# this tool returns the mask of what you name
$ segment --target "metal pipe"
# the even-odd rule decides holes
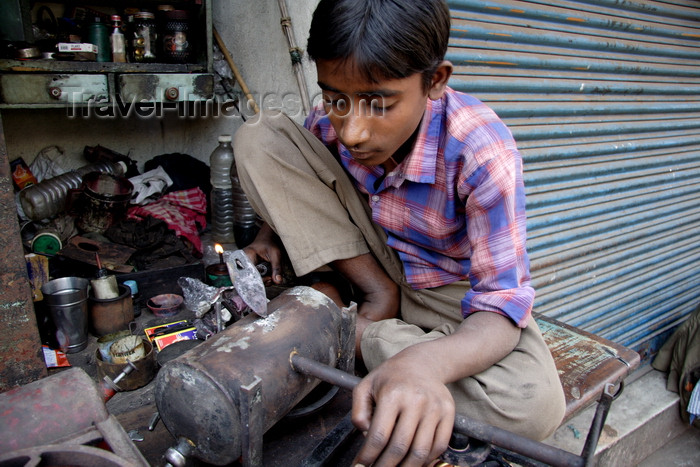
[[[586,467],[593,467],[595,460],[595,452],[601,432],[614,397],[609,391],[610,391],[613,385],[612,384],[608,384],[602,394],[596,409],[592,423],[582,451],[581,457],[583,457],[586,461]]]
[[[361,378],[300,355],[294,350],[290,355],[290,363],[293,369],[300,373],[316,377],[316,378],[344,389],[352,390],[361,380]]]
[[[465,435],[526,456],[553,466],[585,466],[584,458],[568,452],[530,439],[467,417],[463,415],[456,415],[454,425],[454,430]],[[353,389],[361,379],[337,369],[299,355],[294,351],[290,355],[290,364],[295,371],[312,376],[345,389]]]

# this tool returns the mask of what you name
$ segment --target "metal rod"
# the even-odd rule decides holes
[[[595,463],[595,452],[601,432],[603,427],[613,400],[613,395],[609,394],[609,390],[612,385],[607,385],[598,402],[592,423],[589,430],[582,452],[581,456],[586,462],[586,467],[592,467]]]
[[[547,445],[516,434],[461,415],[456,415],[454,425],[454,430],[465,435],[526,456],[532,459],[554,466],[582,467],[586,464],[583,458],[558,448]],[[360,378],[324,364],[299,355],[295,352],[290,353],[290,364],[295,371],[312,376],[345,389],[352,389],[360,382]]]
[[[295,351],[290,354],[290,362],[293,369],[297,372],[316,377],[321,380],[342,388],[352,390],[361,380],[361,378],[308,358],[301,356]]]

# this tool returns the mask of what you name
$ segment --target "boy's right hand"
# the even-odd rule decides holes
[[[271,274],[267,277],[262,277],[266,287],[272,283],[279,284],[283,282],[281,261],[282,263],[282,251],[279,245],[277,236],[267,223],[264,223],[253,242],[244,248],[243,250],[253,263],[257,264],[263,261],[269,262],[271,266]]]

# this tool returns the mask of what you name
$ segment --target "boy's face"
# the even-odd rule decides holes
[[[350,60],[317,60],[318,85],[322,88],[325,109],[341,143],[346,146],[356,161],[367,166],[384,165],[388,171],[396,167],[391,158],[397,151],[413,134],[420,123],[426,108],[427,97],[439,98],[445,86],[440,87],[439,97],[433,90],[434,86],[428,90],[424,89],[422,77],[419,73],[401,79],[393,79],[370,82],[361,75]]]

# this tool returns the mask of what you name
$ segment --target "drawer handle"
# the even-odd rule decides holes
[[[177,100],[179,96],[179,92],[178,88],[174,87],[170,87],[165,90],[165,98],[172,101]]]
[[[60,99],[62,92],[61,88],[57,87],[50,87],[48,91],[50,96],[55,99]]]

